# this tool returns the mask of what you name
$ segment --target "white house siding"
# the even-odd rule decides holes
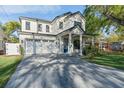
[[[22,26],[21,31],[27,32],[31,32],[36,33],[37,31],[37,22],[36,21],[28,20],[21,20],[21,26],[22,24],[21,28]],[[26,24],[25,26],[26,22],[30,22],[30,30],[26,30]]]
[[[42,24],[42,31],[38,31],[38,33],[52,33],[51,26],[51,24],[46,22],[42,22],[40,21],[36,24]],[[46,32],[46,25],[49,25],[49,32]]]
[[[51,24],[47,22],[43,22],[34,20],[28,20],[30,19],[26,20],[28,19],[23,19],[22,21],[21,19],[21,24],[22,26],[21,31],[26,32],[39,33],[52,33],[51,26]],[[25,26],[26,22],[30,22],[30,30],[26,30],[26,24]],[[38,31],[37,26],[38,24],[42,24],[42,31]],[[49,32],[46,32],[46,25],[49,25]]]
[[[65,30],[65,27],[64,26],[66,25],[64,19],[64,18],[68,16],[64,16],[62,17],[61,17],[57,19],[53,22],[52,21],[52,26],[51,30],[55,32],[56,34],[61,32]],[[59,29],[59,22],[63,22],[63,29]]]
[[[68,16],[64,16],[60,18],[59,18],[52,23],[52,28],[50,29],[56,33],[59,33],[74,26],[74,21],[77,21],[82,23],[82,27],[84,30],[85,32],[85,21],[86,20],[82,19],[81,15],[77,14],[74,15],[68,18],[65,18]],[[63,22],[63,29],[59,29],[59,22]]]

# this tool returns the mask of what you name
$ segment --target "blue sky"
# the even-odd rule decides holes
[[[44,19],[51,20],[56,16],[61,14],[67,12],[71,11],[72,12],[80,11],[82,14],[83,10],[84,12],[85,6],[79,5],[61,5],[63,6],[59,5],[55,6],[53,5],[51,6],[47,5],[49,6],[39,5],[24,5],[26,6],[22,5],[0,5],[0,22],[4,23],[8,21],[13,20],[19,21],[19,17],[21,16],[32,17]]]

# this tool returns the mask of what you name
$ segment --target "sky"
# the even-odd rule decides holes
[[[73,12],[80,11],[82,14],[83,10],[84,12],[85,6],[79,5],[50,5],[52,6],[48,5],[43,6],[45,5],[0,5],[0,22],[3,23],[8,22],[6,21],[14,20],[19,21],[19,17],[22,16],[37,18],[45,19],[48,20],[52,20],[53,18],[66,12],[70,12],[68,11]]]

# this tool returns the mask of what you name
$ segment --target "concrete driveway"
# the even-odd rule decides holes
[[[47,88],[57,87],[61,88],[68,88],[92,87],[100,88],[102,87],[106,88],[113,87],[119,88],[117,87],[123,87],[124,89],[124,71],[119,70],[112,68],[102,66],[89,63],[83,60],[83,61],[78,57],[68,57],[61,55],[50,54],[46,54],[44,55],[39,55],[27,57],[21,62],[17,68],[15,73],[14,73],[9,81],[6,86],[7,87],[17,87],[30,88],[28,87],[38,88],[42,87]]]

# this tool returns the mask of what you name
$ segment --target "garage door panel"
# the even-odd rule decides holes
[[[36,54],[42,54],[42,44],[41,40],[35,40],[36,48]]]
[[[26,52],[25,50],[26,54],[33,54],[33,40],[26,40]]]

